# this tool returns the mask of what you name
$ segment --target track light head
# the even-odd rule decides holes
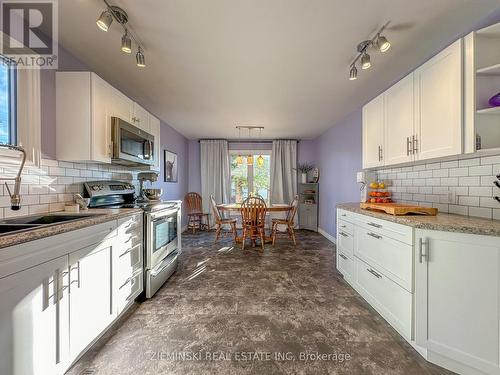
[[[139,45],[138,51],[136,54],[136,56],[137,66],[143,68],[141,67],[146,67],[145,58],[145,57],[140,46]]]
[[[101,14],[96,23],[99,28],[104,31],[107,32],[113,21],[113,17],[110,11],[106,10],[101,13]]]
[[[126,53],[129,54],[132,52],[132,42],[130,36],[128,35],[128,31],[126,31],[122,38],[121,50]]]
[[[377,39],[377,47],[379,48],[380,52],[385,52],[389,50],[391,46],[390,42],[388,41],[386,37],[379,35]]]
[[[350,75],[349,80],[356,80],[357,78],[357,69],[355,65],[352,65],[350,71]]]
[[[364,52],[361,58],[361,68],[364,70],[369,69],[371,66],[370,55],[365,52]]]

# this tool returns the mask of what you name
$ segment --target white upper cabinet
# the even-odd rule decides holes
[[[384,153],[383,147],[384,141],[384,95],[380,95],[364,106],[362,115],[363,121],[362,139],[363,145],[363,168],[371,168],[383,165]]]
[[[401,80],[385,92],[385,161],[385,165],[402,163],[412,161],[414,152],[413,147],[415,137],[414,128],[414,89],[413,74],[410,74]]]
[[[383,119],[384,136],[382,144],[372,128],[366,125],[375,121],[373,102],[368,103],[363,109],[363,167],[368,168],[398,164],[447,156],[457,155],[462,152],[463,84],[463,53],[462,40],[458,40],[413,72],[391,87],[373,101],[384,102]],[[382,151],[382,161],[376,157],[376,152],[381,147]]]
[[[149,133],[154,136],[154,160],[155,162],[151,169],[156,171],[160,171],[161,151],[161,123],[159,119],[149,114]]]
[[[155,153],[159,153],[159,121],[142,107],[120,92],[94,73],[90,72],[56,72],[56,158],[60,160],[80,162],[91,161],[101,163],[111,163],[113,148],[111,136],[111,117],[117,117],[155,136],[157,132],[158,143]],[[158,163],[154,168],[159,171],[159,156]]]
[[[149,113],[142,107],[138,104],[134,103],[132,120],[131,123],[137,127],[149,133],[150,133],[149,120]]]
[[[459,39],[415,71],[415,106],[416,110],[415,133],[419,135],[416,145],[418,160],[461,154],[462,148],[462,40]]]

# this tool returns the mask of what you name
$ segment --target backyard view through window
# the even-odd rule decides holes
[[[13,92],[12,88],[13,86],[13,74],[8,65],[0,61],[0,143],[7,144],[15,143],[15,135],[13,129],[13,111],[11,110],[12,106]],[[3,59],[1,55],[0,59]]]
[[[230,162],[231,164],[231,202],[240,203],[249,196],[249,191],[254,195],[260,195],[269,204],[270,182],[270,154],[250,154],[254,161],[249,165],[247,161],[249,153],[242,155],[241,163],[238,163],[238,154],[232,154]],[[263,157],[263,163],[259,163],[259,156]]]

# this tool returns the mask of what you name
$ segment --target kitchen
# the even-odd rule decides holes
[[[1,27],[10,38],[2,47],[0,81],[0,177],[2,181],[0,217],[1,374],[207,373],[335,373],[500,374],[500,134],[499,119],[500,9],[496,0],[426,2],[415,3],[388,0],[376,5],[368,1],[343,2],[318,0],[308,4],[298,1],[186,3],[151,0],[142,5],[129,0],[50,1],[19,3],[2,1],[2,12],[33,26],[29,31],[52,49],[48,52],[23,40],[20,29]],[[34,13],[53,21],[39,29],[27,21]],[[32,61],[29,56],[58,56]]]

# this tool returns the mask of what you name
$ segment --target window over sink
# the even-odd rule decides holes
[[[17,139],[16,132],[16,69],[10,63],[8,59],[0,55],[0,143],[5,144],[16,144]]]

